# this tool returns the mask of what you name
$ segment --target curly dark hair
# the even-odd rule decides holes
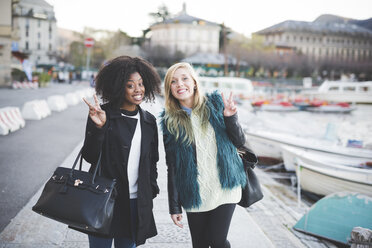
[[[125,96],[125,86],[129,79],[131,74],[137,72],[141,75],[145,89],[144,99],[147,101],[154,101],[155,97],[155,94],[160,92],[160,86],[161,80],[155,68],[147,61],[138,57],[120,56],[113,59],[104,64],[100,69],[95,79],[96,84],[95,88],[98,95],[100,95],[103,101],[110,104],[113,108],[120,108],[124,102]]]

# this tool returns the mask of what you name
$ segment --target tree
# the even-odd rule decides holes
[[[149,13],[149,16],[153,18],[154,21],[152,22],[155,23],[162,22],[167,19],[170,18],[171,14],[168,9],[168,7],[164,4],[163,4],[158,7],[158,11],[156,12]]]
[[[120,51],[122,47],[128,46],[132,44],[131,37],[130,37],[124,32],[120,30],[118,30],[110,35],[106,38],[101,40],[100,43],[101,43],[104,50],[105,55],[108,59],[116,57],[123,54],[118,54],[117,51]]]

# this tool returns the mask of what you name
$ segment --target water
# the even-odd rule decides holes
[[[326,113],[316,113],[304,111],[288,112],[285,113],[260,111],[252,112],[242,106],[238,108],[239,119],[242,124],[252,130],[266,130],[291,134],[296,136],[323,139],[330,141],[342,146],[346,146],[351,139],[361,143],[362,147],[368,149],[372,149],[372,105],[364,104],[357,104],[355,110],[348,114]]]

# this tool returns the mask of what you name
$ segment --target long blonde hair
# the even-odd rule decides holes
[[[186,142],[187,144],[191,144],[194,139],[190,119],[186,112],[182,109],[178,100],[172,95],[171,88],[171,84],[173,76],[176,70],[180,68],[186,69],[195,83],[194,98],[192,112],[200,117],[202,124],[203,130],[206,130],[209,118],[210,111],[206,105],[206,100],[204,95],[201,89],[196,73],[190,64],[185,62],[173,64],[167,71],[164,81],[165,107],[165,113],[164,120],[166,124],[168,131],[175,136],[176,141],[182,134],[183,138],[182,142]],[[185,133],[179,132],[183,129]]]

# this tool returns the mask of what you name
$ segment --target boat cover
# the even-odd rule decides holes
[[[294,229],[311,235],[344,244],[349,244],[351,231],[355,227],[362,227],[372,230],[372,198],[368,196],[359,193],[343,192],[337,192],[329,195],[321,199],[313,205],[305,215],[295,224]]]

